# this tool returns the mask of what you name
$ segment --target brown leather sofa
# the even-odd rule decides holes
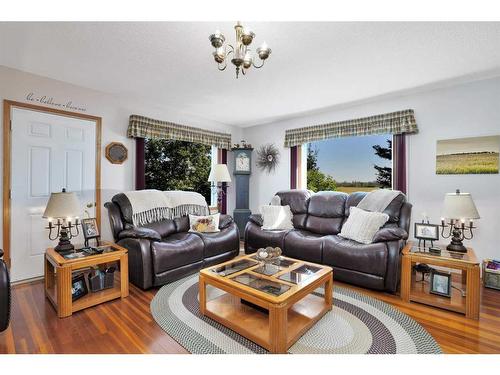
[[[239,254],[239,231],[231,216],[221,215],[219,225],[220,232],[212,233],[203,233],[189,232],[189,220],[186,216],[172,220],[164,220],[139,227],[132,225],[132,210],[129,201],[125,194],[121,193],[114,196],[111,201],[104,204],[108,211],[112,232],[116,243],[128,249],[130,282],[143,289],[159,286],[179,279],[183,277],[196,272],[204,267],[229,260]]]
[[[289,205],[293,214],[294,229],[282,231],[266,231],[261,229],[263,218],[259,215],[252,215],[245,229],[245,254],[255,252],[258,248],[268,246],[278,246],[283,250],[283,254],[290,257],[328,265],[334,269],[334,279],[372,289],[395,292],[398,286],[401,260],[400,253],[408,237],[412,205],[406,201],[405,195],[401,194],[394,199],[384,212],[389,215],[389,220],[376,234],[372,244],[363,244],[337,236],[349,214],[350,206],[356,206],[367,193],[357,192],[349,195],[344,193],[329,191],[315,193],[305,190],[288,190],[278,192],[282,205]]]

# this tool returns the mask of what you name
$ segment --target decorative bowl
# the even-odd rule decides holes
[[[259,248],[256,253],[256,259],[260,261],[266,262],[270,262],[275,260],[279,258],[282,253],[282,250],[278,247],[273,247],[269,246],[265,248]]]

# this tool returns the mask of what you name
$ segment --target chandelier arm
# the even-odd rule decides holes
[[[259,66],[256,65],[254,61],[252,61],[252,66],[253,64],[254,68],[259,69],[264,66],[265,60],[262,60],[262,64]]]
[[[225,63],[223,67],[221,69],[221,65],[219,62],[218,66],[218,70],[220,71],[224,71],[226,69],[227,65],[227,63],[225,59],[224,61]]]

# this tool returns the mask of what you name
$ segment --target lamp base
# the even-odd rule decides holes
[[[53,249],[57,252],[65,252],[69,251],[74,250],[74,245],[70,243],[69,244],[65,244],[63,245],[59,244]]]
[[[75,245],[71,244],[68,234],[67,229],[68,228],[62,227],[59,239],[58,245],[53,249],[57,252],[65,252],[69,251],[74,250],[74,246]]]
[[[467,252],[467,248],[465,247],[461,241],[460,242],[456,242],[452,240],[452,242],[448,245],[446,249],[449,251],[451,251],[465,253]]]

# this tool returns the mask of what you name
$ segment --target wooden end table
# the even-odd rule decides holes
[[[479,320],[480,296],[480,264],[472,248],[468,248],[466,253],[450,252],[446,251],[446,245],[438,246],[442,249],[441,254],[437,254],[430,253],[427,249],[417,246],[416,243],[409,241],[402,251],[401,290],[401,298],[406,302],[412,301],[460,313],[464,314],[468,318]],[[461,272],[461,277],[459,282],[452,280],[452,285],[456,287],[451,289],[451,298],[446,297],[433,294],[429,292],[430,287],[429,283],[415,281],[415,273],[412,267],[418,263],[423,263],[431,265],[460,270]],[[465,290],[465,297],[463,297],[460,290]]]
[[[128,266],[128,253],[127,249],[112,243],[102,241],[100,247],[105,247],[109,246],[113,251],[102,253],[104,254],[91,255],[80,258],[72,259],[66,259],[52,248],[47,249],[45,255],[45,295],[52,304],[56,310],[59,318],[71,316],[75,312],[105,302],[118,298],[123,298],[127,297],[129,293]],[[115,262],[119,262],[119,270],[115,271],[115,280],[114,287],[96,292],[91,292],[77,300],[73,301],[71,292],[72,286],[72,276],[75,271],[79,271],[84,272],[91,267]]]
[[[333,289],[333,276],[331,267],[284,257],[280,257],[279,264],[269,264],[264,267],[262,263],[255,260],[255,255],[253,254],[201,270],[199,276],[199,300],[201,313],[235,331],[273,353],[284,353],[312,326],[325,314],[332,309]],[[206,285],[211,286],[226,292],[211,300],[207,301]],[[322,286],[326,289],[324,297],[313,294],[316,289]],[[244,269],[238,269],[240,262],[250,262]],[[281,277],[288,277],[288,281]],[[302,277],[299,271],[303,271]],[[288,275],[294,275],[291,279]]]

